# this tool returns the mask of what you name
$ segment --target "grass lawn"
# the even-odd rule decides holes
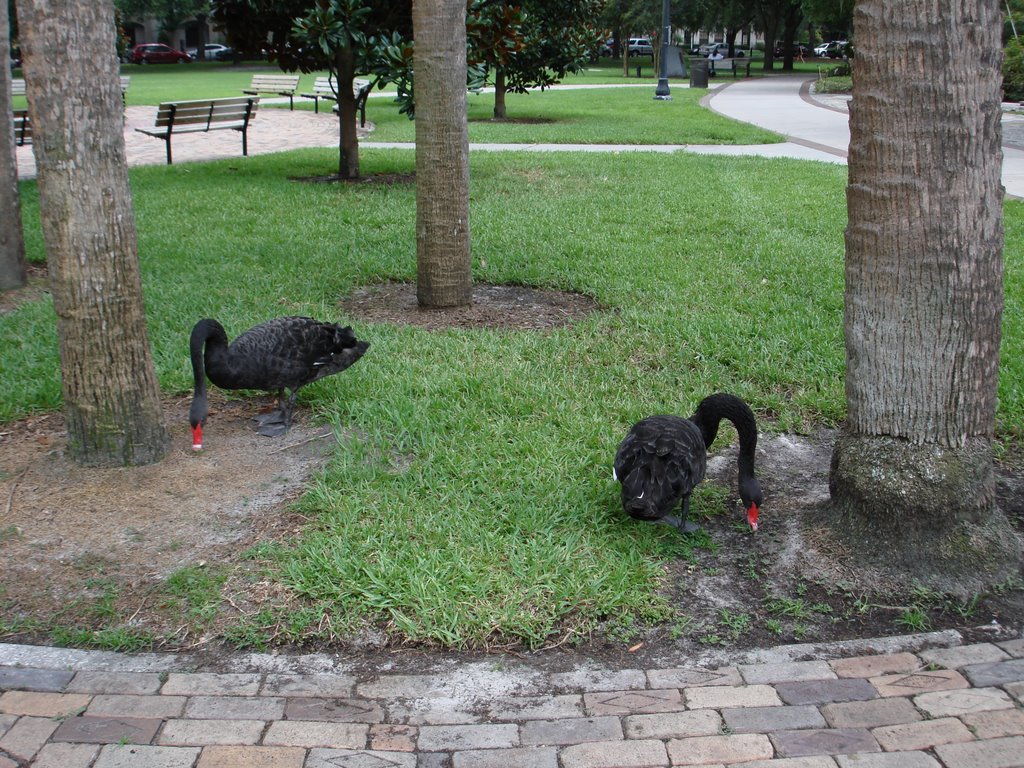
[[[374,346],[351,371],[305,388],[300,399],[347,437],[331,464],[298,504],[312,522],[297,539],[251,553],[309,606],[283,621],[291,638],[314,637],[320,615],[332,616],[334,632],[371,624],[415,640],[463,647],[510,640],[537,647],[556,637],[583,634],[607,616],[640,623],[668,620],[674,612],[657,593],[662,561],[711,542],[624,519],[609,468],[616,446],[630,424],[654,412],[690,413],[700,398],[717,390],[733,391],[751,402],[765,430],[808,430],[843,417],[842,270],[846,169],[828,164],[755,158],[572,154],[483,153],[472,158],[471,214],[475,280],[579,290],[595,297],[605,309],[570,328],[543,333],[458,330],[439,332],[356,322],[356,333]],[[271,315],[304,314],[340,320],[337,302],[358,285],[415,277],[414,190],[409,185],[305,186],[287,178],[322,173],[336,162],[333,150],[307,150],[237,161],[134,168],[131,172],[150,337],[163,391],[185,394],[192,387],[186,340],[196,318],[218,317],[232,336]],[[0,422],[61,406],[53,307],[40,299],[0,318]],[[1021,251],[1024,206],[1007,204],[1007,293],[999,408],[1000,438],[1019,441],[1024,423],[1024,270]],[[412,151],[364,151],[364,174],[413,170]],[[35,184],[22,183],[30,257],[42,260]],[[733,513],[725,490],[707,484],[694,503],[699,514]]]

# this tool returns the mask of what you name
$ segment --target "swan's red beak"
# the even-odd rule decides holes
[[[197,451],[202,450],[202,424],[195,425],[197,426],[192,427],[193,441],[192,447],[193,451]]]
[[[757,503],[752,503],[747,512],[747,520],[752,530],[756,531],[758,528],[758,523],[759,509]]]

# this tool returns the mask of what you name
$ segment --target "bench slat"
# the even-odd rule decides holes
[[[300,79],[300,75],[253,75],[252,80],[248,89],[243,89],[243,93],[255,95],[262,93],[272,93],[288,97],[291,110],[294,106],[294,95]]]

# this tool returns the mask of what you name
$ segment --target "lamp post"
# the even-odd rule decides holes
[[[660,47],[659,78],[654,97],[655,100],[671,100],[670,90],[668,82],[668,60],[667,62],[669,44],[670,28],[669,0],[663,0],[662,19],[662,29]]]

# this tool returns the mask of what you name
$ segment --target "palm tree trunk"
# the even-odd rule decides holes
[[[69,453],[79,464],[112,466],[151,463],[163,457],[170,445],[148,342],[137,253],[136,235],[123,136],[124,120],[114,36],[114,14],[111,0],[18,0],[18,12],[37,167],[42,225],[59,336],[64,407]]]
[[[470,304],[472,299],[469,214],[469,177],[466,84],[465,0],[415,0],[413,8],[413,19],[416,44],[414,56],[416,103],[416,219],[417,295],[420,306],[441,308]]]
[[[832,499],[852,542],[870,556],[924,573],[965,572],[976,578],[998,578],[1018,555],[995,503],[992,456],[1003,298],[1000,102],[1000,17],[997,0],[943,0],[937,15],[932,0],[904,0],[896,14],[888,0],[861,0],[855,8],[855,38],[858,42],[851,107],[845,305],[847,424],[834,452],[831,479]]]

